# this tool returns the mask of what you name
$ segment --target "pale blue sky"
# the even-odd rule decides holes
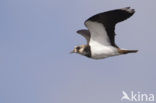
[[[0,103],[121,103],[120,99],[122,90],[129,91],[133,90],[148,93],[154,93],[156,96],[156,67],[156,46],[155,48],[156,40],[156,1],[154,0],[76,0],[24,0],[1,0],[0,3],[0,77]],[[76,34],[76,30],[85,28],[83,24],[87,18],[97,13],[118,8],[126,7],[129,6],[135,8],[136,12],[133,17],[117,25],[116,30],[117,38],[116,36],[116,41],[119,46],[128,49],[137,49],[140,51],[136,54],[131,54],[122,56],[118,56],[101,60],[92,60],[82,56],[73,54],[74,55],[69,54],[75,45],[85,44],[85,40],[84,38]]]

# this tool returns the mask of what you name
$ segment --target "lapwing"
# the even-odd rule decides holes
[[[124,8],[112,10],[97,14],[93,16],[86,20],[84,24],[89,29],[82,29],[77,31],[77,33],[82,35],[87,41],[87,44],[85,45],[76,46],[72,52],[70,53],[77,53],[90,58],[95,59],[102,59],[108,57],[114,56],[131,53],[135,53],[139,50],[132,50],[122,49],[117,46],[115,42],[115,28],[116,24],[127,19],[132,16],[135,12],[135,10],[130,8],[131,7],[126,7]]]

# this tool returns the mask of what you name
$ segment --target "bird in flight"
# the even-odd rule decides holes
[[[122,49],[118,47],[115,43],[115,25],[120,22],[125,20],[132,16],[135,12],[135,10],[130,8],[131,7],[124,7],[126,8],[117,9],[101,13],[95,15],[86,20],[84,24],[89,29],[82,29],[77,31],[77,33],[81,35],[87,40],[87,44],[85,45],[76,46],[72,52],[70,53],[77,53],[90,58],[95,59],[102,59],[108,57],[125,54],[131,53],[135,53],[139,50],[132,50]]]

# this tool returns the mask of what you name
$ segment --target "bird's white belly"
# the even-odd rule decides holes
[[[112,56],[119,55],[117,48],[116,48],[112,46],[103,46],[99,47],[97,46],[93,46],[95,47],[91,47],[91,54],[93,59],[101,59]]]

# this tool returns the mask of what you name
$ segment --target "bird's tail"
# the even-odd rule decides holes
[[[124,54],[131,53],[135,53],[139,51],[137,50],[119,50],[119,53]]]

